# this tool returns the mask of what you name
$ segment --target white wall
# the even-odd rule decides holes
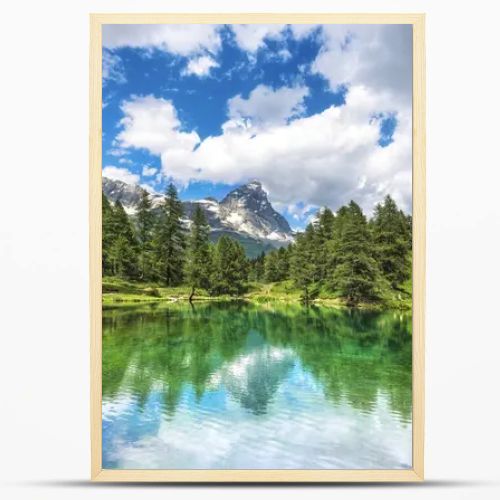
[[[161,1],[29,1],[17,0],[2,5],[0,101],[1,152],[0,233],[1,388],[0,470],[8,498],[127,498],[138,494],[148,497],[163,497],[175,491],[154,487],[134,489],[84,485],[89,475],[88,253],[87,198],[88,77],[88,12],[175,11],[358,11],[427,12],[428,100],[428,251],[426,475],[430,483],[423,487],[353,487],[338,489],[316,488],[309,492],[302,489],[183,489],[175,492],[176,497],[230,498],[236,494],[245,499],[269,492],[279,498],[298,498],[303,495],[316,495],[321,499],[338,493],[344,498],[399,498],[403,493],[408,498],[499,498],[499,485],[488,482],[498,475],[499,368],[500,328],[498,292],[500,244],[499,75],[498,3],[480,0],[447,2],[381,0],[377,2],[346,0],[331,2],[317,0],[277,2],[255,0],[251,3],[224,1]]]

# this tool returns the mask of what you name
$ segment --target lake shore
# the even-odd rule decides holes
[[[166,303],[189,302],[191,290],[188,286],[170,287],[163,287],[153,283],[140,283],[130,282],[114,278],[103,278],[102,306],[132,305],[160,303]],[[243,301],[256,304],[279,303],[302,303],[301,291],[293,287],[290,282],[282,282],[278,283],[251,283],[248,291],[240,296],[223,295],[219,296],[211,296],[204,290],[197,290],[193,298],[194,303],[213,302],[226,302]],[[347,300],[329,295],[320,291],[319,296],[309,301],[308,304],[334,308],[352,308],[370,310],[385,310],[390,309],[411,310],[411,293],[404,296],[399,293],[382,302],[360,302],[354,306],[347,304]]]

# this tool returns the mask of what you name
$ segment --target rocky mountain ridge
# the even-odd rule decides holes
[[[202,208],[212,232],[212,239],[216,239],[222,234],[229,234],[236,237],[247,247],[245,243],[255,244],[253,254],[260,248],[264,250],[289,244],[294,239],[293,232],[285,218],[273,208],[261,183],[255,180],[239,187],[230,192],[220,201],[210,197],[199,200],[183,201],[185,224],[189,226],[191,218],[197,205]],[[119,200],[128,214],[134,216],[144,188],[139,186],[103,177],[103,191],[106,197],[113,203]],[[165,196],[156,193],[150,194],[153,208],[158,208]]]

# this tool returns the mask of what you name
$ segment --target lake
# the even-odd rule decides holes
[[[277,304],[265,305],[212,302],[191,307],[187,304],[140,306],[123,306],[103,310],[103,469],[411,469],[412,442],[411,313],[377,312]]]

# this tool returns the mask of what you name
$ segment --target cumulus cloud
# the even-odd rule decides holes
[[[286,25],[282,24],[248,24],[246,25],[232,25],[231,27],[234,34],[237,45],[243,50],[251,53],[255,53],[261,48],[265,46],[265,39],[275,40],[279,40],[283,39],[283,32]]]
[[[150,167],[152,166],[144,165],[142,171],[142,176],[146,177],[150,177],[155,175],[156,173],[157,175],[157,169],[154,167]]]
[[[412,39],[410,26],[386,25],[327,25],[319,27],[312,25],[240,25],[231,27],[237,44],[251,55],[263,47],[266,40],[286,41],[289,36],[300,39],[313,34],[323,43],[317,57],[302,70],[322,75],[329,83],[332,91],[343,85],[348,87],[344,105],[332,106],[313,116],[304,116],[304,100],[309,91],[305,86],[275,88],[259,85],[246,97],[237,95],[227,101],[227,119],[220,135],[208,137],[202,141],[196,132],[183,129],[174,107],[170,101],[152,96],[135,96],[122,103],[123,118],[115,146],[119,148],[143,148],[161,157],[162,169],[156,176],[167,176],[184,185],[192,181],[206,181],[235,184],[258,178],[270,194],[270,199],[285,211],[299,219],[309,216],[313,208],[326,205],[334,209],[354,198],[369,213],[386,194],[391,194],[405,211],[411,212],[412,134],[411,111],[411,61]],[[202,76],[212,68],[208,51],[220,48],[220,37],[218,43],[193,44],[191,49],[183,48],[184,54],[190,58],[185,71]],[[390,144],[384,147],[379,144],[381,121],[388,116],[394,116],[396,126]],[[171,50],[171,40],[148,44]]]
[[[113,81],[119,84],[126,83],[125,69],[123,63],[123,62],[119,56],[115,54],[108,50],[103,50],[102,69],[102,75],[103,83],[105,84],[110,81]]]
[[[133,173],[128,169],[123,167],[109,166],[104,166],[102,173],[103,177],[106,177],[110,179],[117,180],[130,184],[137,184],[140,178],[139,175]]]
[[[168,151],[191,151],[200,140],[197,132],[185,132],[181,130],[181,124],[178,118],[177,113],[171,101],[149,95],[147,96],[134,96],[120,105],[124,116],[119,123],[122,128],[116,139],[117,144],[122,148],[128,148],[145,149],[154,154],[159,155]]]
[[[336,89],[342,85],[365,85],[376,91],[385,92],[391,92],[398,105],[411,105],[412,82],[412,25],[323,25],[321,34],[323,42],[322,48],[311,67],[311,71],[322,75],[327,79],[332,89]]]
[[[289,27],[292,34],[296,39],[300,40],[306,38],[311,35],[321,27],[321,25],[313,24],[293,24],[289,26]]]
[[[383,148],[378,143],[380,135],[380,113],[393,110],[390,94],[377,93],[363,86],[353,86],[347,95],[345,105],[338,107],[333,106],[318,114],[297,119],[289,123],[277,123],[256,134],[250,129],[226,127],[221,135],[207,138],[196,148],[167,149],[161,154],[163,173],[185,184],[193,180],[236,184],[252,178],[260,178],[273,201],[288,205],[301,203],[319,206],[326,205],[335,209],[352,199],[357,200],[368,213],[387,194],[391,194],[406,212],[411,210],[411,112],[396,111],[398,124],[391,144]]]
[[[198,24],[164,24],[158,25],[150,24],[146,25],[134,24],[108,24],[103,26],[103,46],[109,49],[124,47],[129,47],[147,49],[157,49],[181,56],[190,56],[206,52],[215,53],[221,48],[220,25]]]
[[[224,125],[224,129],[243,127],[244,129],[248,129],[252,128],[256,129],[285,123],[291,118],[300,116],[304,111],[303,99],[309,94],[308,88],[304,86],[290,87],[283,87],[275,90],[265,85],[260,85],[251,91],[249,95],[246,99],[239,95],[228,100],[228,114],[230,121]]]
[[[218,67],[219,65],[212,57],[204,55],[190,60],[187,65],[184,69],[182,73],[185,75],[195,75],[199,77],[204,77],[209,75],[212,68]]]

